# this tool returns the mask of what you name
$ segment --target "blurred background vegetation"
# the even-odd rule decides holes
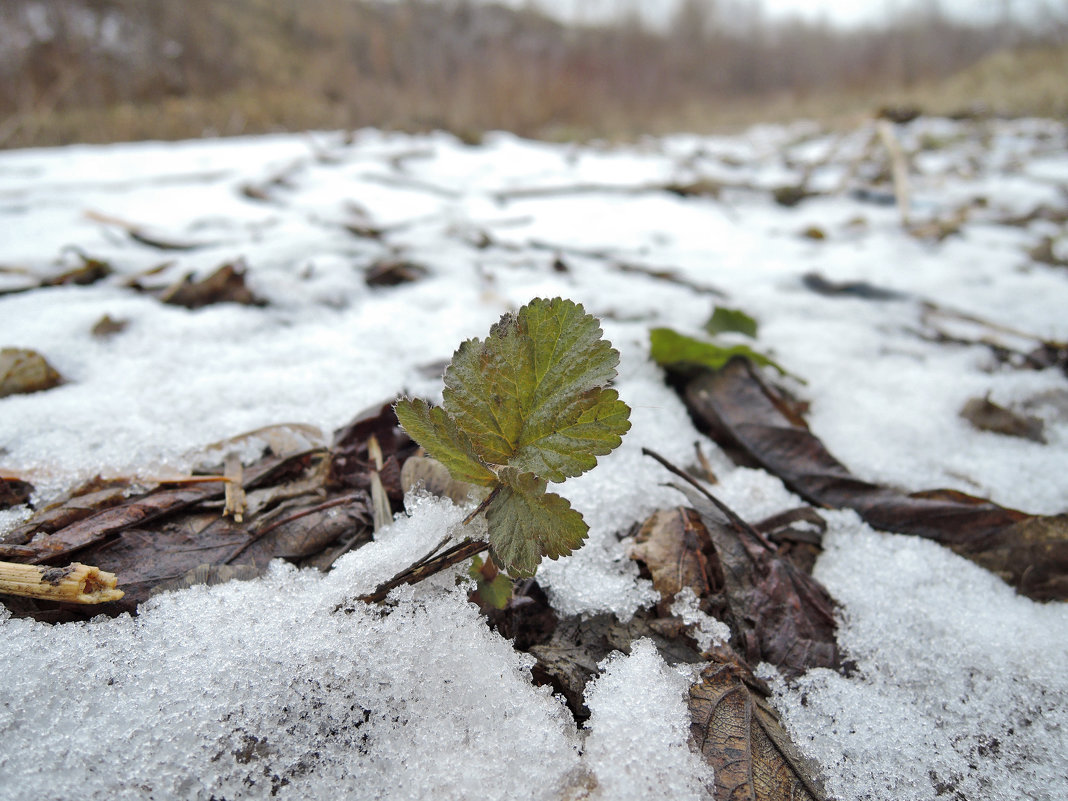
[[[0,148],[371,126],[414,131],[444,128],[471,142],[493,128],[546,139],[626,138],[672,131],[709,132],[804,116],[844,125],[881,107],[914,107],[928,113],[1068,116],[1068,2],[1056,0],[1027,25],[1005,13],[978,24],[944,14],[936,1],[908,7],[876,26],[840,30],[824,22],[767,18],[757,5],[737,0],[682,0],[666,24],[651,26],[632,11],[596,25],[566,25],[530,4],[521,10],[463,0],[0,0]]]

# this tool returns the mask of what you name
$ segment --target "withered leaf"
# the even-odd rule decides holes
[[[79,257],[82,261],[82,265],[67,271],[42,283],[42,286],[54,286],[75,285],[84,286],[96,283],[106,278],[112,274],[113,270],[110,264],[104,261],[79,253]]]
[[[1068,258],[1064,258],[1055,253],[1054,246],[1054,240],[1051,236],[1046,236],[1036,245],[1028,251],[1028,256],[1034,261],[1054,267],[1068,267]]]
[[[815,272],[805,274],[802,278],[802,284],[809,290],[821,295],[833,297],[850,297],[868,300],[879,301],[900,300],[908,297],[904,293],[881,287],[862,281],[840,282],[833,282]]]
[[[951,490],[936,490],[909,494],[860,480],[828,452],[822,442],[811,433],[802,417],[778,396],[745,361],[734,361],[718,372],[702,372],[685,386],[684,397],[692,415],[719,436],[724,436],[807,501],[820,506],[853,508],[873,527],[881,530],[915,535],[934,540],[994,572],[1026,596],[1036,600],[1068,600],[1068,515],[1040,517],[1004,507],[987,500]]]
[[[122,480],[105,481],[97,478],[71,492],[68,496],[47,506],[27,522],[16,527],[0,537],[0,547],[24,545],[37,535],[46,535],[72,524],[101,510],[122,503],[130,483]]]
[[[961,410],[960,415],[977,429],[994,433],[1018,437],[1045,444],[1046,440],[1043,433],[1044,423],[1040,418],[1018,413],[994,403],[987,398],[971,398]]]
[[[805,573],[811,574],[816,560],[822,551],[822,539],[827,527],[826,521],[812,508],[807,506],[786,511],[754,524],[755,529],[775,544],[779,556],[788,560]]]
[[[129,496],[129,482],[103,483],[97,479],[5,535],[0,542],[0,559],[45,564],[78,550],[78,556],[116,574],[126,596],[102,612],[108,614],[131,612],[159,586],[180,581],[196,568],[216,580],[261,569],[273,558],[286,558],[300,565],[327,569],[340,554],[370,539],[370,502],[366,492],[352,486],[366,483],[372,468],[367,460],[367,438],[376,436],[386,457],[378,474],[386,491],[400,496],[400,465],[416,447],[397,428],[391,404],[384,404],[334,434],[335,445],[359,461],[348,461],[341,483],[331,471],[338,465],[338,455],[309,443],[321,435],[294,425],[270,427],[238,438],[257,437],[270,446],[259,461],[243,467],[241,486],[248,491],[244,520],[236,521],[223,513],[224,482],[216,475],[190,479]],[[85,618],[88,613],[43,601],[17,604],[3,601],[13,614],[54,622]]]
[[[209,564],[205,563],[192,569],[179,578],[164,582],[154,587],[151,593],[153,595],[163,592],[187,588],[198,585],[212,586],[235,580],[243,581],[258,577],[263,570],[252,565]]]
[[[777,204],[789,208],[795,207],[807,198],[813,196],[815,193],[806,190],[804,186],[796,185],[784,185],[775,188],[772,193],[773,198]]]
[[[634,640],[646,637],[652,640],[661,656],[671,665],[702,663],[702,657],[681,634],[681,627],[670,621],[656,619],[645,612],[640,612],[626,622],[619,621],[614,614],[606,613],[593,616],[577,616],[562,619],[555,628],[549,641],[531,646],[528,651],[538,660],[532,671],[535,683],[541,685],[549,684],[564,696],[577,721],[581,723],[589,718],[590,712],[585,704],[583,694],[587,682],[600,673],[598,663],[614,651],[629,653]]]
[[[724,589],[723,570],[708,532],[696,511],[683,507],[676,507],[657,511],[644,522],[635,537],[635,543],[630,550],[630,557],[643,563],[649,572],[655,588],[662,598],[657,607],[662,616],[670,615],[669,609],[676,595],[685,588],[690,588],[701,602],[701,611],[718,616],[712,606],[712,599]]]
[[[27,503],[34,489],[33,485],[19,479],[0,476],[0,510]]]
[[[329,486],[354,488],[370,492],[370,470],[375,466],[368,446],[373,435],[385,461],[379,475],[393,508],[401,508],[404,492],[401,479],[401,466],[419,448],[399,426],[392,402],[364,410],[349,424],[335,432],[330,450],[330,459],[327,482]]]
[[[345,535],[367,526],[370,521],[368,500],[363,493],[340,497],[334,502],[293,504],[282,507],[274,514],[267,514],[257,521],[257,530],[253,532],[254,541],[242,551],[237,561],[264,566],[273,558],[301,559],[317,554],[335,543]],[[371,538],[369,531],[365,539]]]
[[[100,338],[106,338],[122,332],[128,327],[128,320],[116,320],[109,315],[105,314],[95,323],[91,330],[91,334],[95,337]]]
[[[156,519],[173,513],[186,507],[212,499],[221,499],[224,491],[221,483],[204,483],[172,488],[161,488],[143,495],[127,499],[119,504],[103,508],[43,536],[38,536],[19,547],[32,549],[32,555],[11,556],[13,560],[40,563],[60,558],[131,528],[138,528]],[[244,485],[247,489],[289,466],[286,459],[267,459],[247,470]],[[5,546],[0,545],[0,558],[8,558],[5,554]],[[71,501],[77,509],[85,508],[75,499]],[[36,521],[30,520],[23,528],[33,526]]]
[[[454,479],[443,464],[432,458],[420,456],[412,456],[405,461],[400,474],[401,487],[405,493],[416,487],[421,487],[433,495],[450,498],[456,505],[461,505],[469,500],[476,489],[473,485]]]
[[[726,620],[732,631],[731,644],[752,664],[764,661],[774,665],[788,678],[800,675],[812,667],[841,668],[841,659],[836,638],[835,602],[825,588],[809,575],[778,555],[768,541],[705,491],[681,487],[709,534],[722,565],[726,598],[731,613]]]
[[[117,575],[119,588],[125,591],[126,596],[109,608],[108,613],[134,612],[138,605],[149,598],[156,586],[164,582],[176,580],[198,565],[204,563],[221,563],[248,538],[242,526],[212,511],[188,511],[163,521],[149,521],[151,528],[133,527],[122,530],[107,540],[99,542],[83,551],[80,555],[107,565],[107,570]]]
[[[404,283],[414,282],[426,276],[429,271],[422,265],[401,258],[386,258],[375,262],[365,270],[365,282],[371,287],[384,286],[394,286]]]
[[[733,801],[821,801],[826,797],[814,769],[799,754],[783,728],[776,713],[765,700],[771,694],[767,687],[749,668],[726,649],[722,649],[702,672],[700,680],[690,687],[688,704],[691,720],[691,736],[704,758],[714,769],[717,799]]]
[[[22,348],[2,348],[0,352],[0,398],[15,394],[26,394],[50,389],[62,383],[62,377],[42,355],[36,351]]]
[[[89,210],[85,215],[88,219],[121,229],[133,240],[139,243],[159,250],[176,251],[190,251],[209,246],[215,243],[180,240],[156,233],[141,225],[109,215]]]
[[[256,306],[266,305],[263,301],[256,297],[247,286],[245,280],[246,265],[240,259],[234,262],[224,264],[211,274],[199,281],[194,281],[191,275],[187,275],[160,293],[159,300],[165,303],[195,309],[211,304],[228,302]]]

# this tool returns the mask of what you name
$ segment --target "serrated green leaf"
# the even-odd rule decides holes
[[[711,317],[705,325],[704,330],[711,335],[727,332],[733,332],[740,333],[751,338],[756,338],[758,327],[756,320],[744,312],[740,310],[716,306]]]
[[[553,418],[542,416],[529,420],[520,447],[509,463],[520,470],[533,473],[555,482],[563,481],[567,477],[583,473],[596,466],[596,456],[607,454],[620,444],[622,434],[629,430],[629,408],[612,389],[594,389],[576,398],[572,405]]]
[[[555,494],[546,492],[546,481],[530,473],[523,473],[512,467],[504,467],[498,473],[502,485],[497,495],[489,504],[486,511],[490,543],[490,553],[496,563],[514,577],[533,576],[542,558],[556,559],[580,547],[586,536],[588,527],[580,514],[572,508],[567,500]]]
[[[453,478],[473,484],[487,486],[494,484],[497,480],[496,474],[480,461],[469,438],[457,426],[455,421],[441,407],[432,407],[421,399],[402,399],[394,406],[397,417],[404,430],[434,458],[446,466]]]
[[[596,457],[607,454],[620,444],[622,435],[629,429],[629,408],[618,399],[618,394],[602,386],[614,377],[620,355],[602,337],[598,321],[573,302],[557,298],[552,300],[536,299],[513,314],[504,315],[485,340],[472,339],[461,344],[445,374],[444,407],[470,439],[475,452],[486,465],[511,465],[554,482],[589,471],[596,463]]]
[[[745,345],[722,347],[683,335],[669,328],[655,328],[650,331],[650,355],[661,366],[678,368],[705,367],[716,370],[720,369],[732,358],[736,356],[744,357],[761,366],[770,366],[785,375],[786,371],[770,358]]]

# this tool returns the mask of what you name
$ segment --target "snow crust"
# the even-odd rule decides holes
[[[633,801],[657,797],[685,800],[708,798],[713,788],[713,771],[688,746],[690,722],[685,699],[692,677],[688,671],[676,672],[667,667],[649,639],[634,642],[629,656],[615,652],[599,664],[603,674],[586,687],[585,700],[591,712],[585,751],[587,762],[597,781],[593,798]]]
[[[828,513],[831,525],[815,575],[846,608],[838,639],[848,657],[857,661],[857,675],[846,678],[825,669],[810,671],[791,689],[778,682],[777,701],[801,749],[826,767],[831,793],[839,798],[875,799],[981,798],[1000,801],[1023,798],[1048,801],[1064,798],[1068,778],[1068,687],[1064,667],[1068,662],[1068,605],[1039,605],[1020,597],[991,574],[927,540],[873,532],[851,512]]]
[[[325,578],[275,562],[265,579],[164,594],[144,605],[141,616],[58,627],[6,619],[2,654],[0,796],[19,799],[77,796],[87,798],[433,798],[466,799],[483,795],[532,799],[557,799],[580,768],[579,743],[572,718],[560,701],[530,683],[530,658],[490,631],[462,589],[445,585],[397,591],[389,608],[353,604],[349,612],[333,612],[338,603],[381,577],[373,566],[395,564],[396,550],[428,549],[443,527],[455,525],[463,516],[447,501],[423,500],[378,543],[370,560],[347,559]]]
[[[911,184],[915,219],[945,217],[980,196],[961,232],[940,242],[905,235],[896,208],[839,191],[872,136],[870,127],[834,137],[809,124],[763,126],[734,137],[671,136],[628,147],[552,145],[495,133],[475,148],[442,134],[412,136],[372,132],[0,152],[0,290],[79,266],[80,254],[109,262],[117,274],[102,283],[0,295],[0,346],[36,348],[68,379],[50,392],[0,399],[0,467],[35,483],[40,503],[98,473],[152,477],[188,469],[210,443],[267,425],[295,421],[329,431],[401,392],[440,398],[440,369],[462,339],[484,335],[501,314],[539,295],[572,297],[597,316],[622,357],[616,386],[633,409],[631,433],[595,470],[559,488],[592,526],[586,545],[570,558],[544,564],[538,576],[559,614],[613,612],[623,619],[659,599],[626,556],[625,533],[655,509],[684,502],[643,446],[685,467],[695,462],[695,442],[711,463],[722,499],[751,521],[801,504],[775,477],[736,466],[698,431],[648,355],[648,329],[664,325],[698,336],[715,303],[743,309],[761,323],[758,344],[792,372],[812,429],[858,477],[911,490],[952,487],[1033,513],[1061,513],[1068,498],[1068,395],[1062,373],[1003,367],[983,339],[1026,350],[1040,337],[1068,341],[1068,277],[1026,256],[1044,237],[1064,234],[1048,220],[1010,227],[997,219],[1063,203],[1068,130],[1043,120],[966,124],[922,119],[897,131],[905,149],[917,149]],[[530,685],[529,660],[488,630],[465,598],[461,569],[396,596],[388,613],[333,608],[392,574],[455,529],[463,513],[443,502],[414,498],[412,511],[324,577],[276,565],[264,580],[161,595],[137,617],[54,628],[3,618],[0,630],[0,798],[330,798],[613,797],[627,774],[639,788],[674,778],[677,797],[700,797],[708,778],[684,751],[684,684],[643,645],[605,662],[587,700],[593,713],[588,734],[578,733],[560,701]],[[776,692],[786,722],[842,799],[1067,798],[1068,627],[1064,604],[1038,605],[1016,596],[998,580],[932,543],[873,532],[848,513],[834,513],[818,575],[842,605],[842,644],[859,666],[848,679],[818,671]],[[123,287],[128,278],[163,287],[190,271],[200,277],[240,257],[263,308],[217,305],[191,312]],[[1047,445],[975,430],[957,415],[967,398],[985,396],[1043,419]],[[399,256],[428,267],[423,280],[387,289],[366,286],[363,270],[377,259]],[[816,295],[801,282],[813,270],[833,282],[864,281],[902,294],[890,302]],[[798,181],[803,170],[822,195],[787,209],[773,203],[769,190]],[[640,187],[703,180],[728,183],[718,197],[684,197]],[[139,244],[103,214],[194,248],[167,252]],[[925,300],[942,306],[941,331],[978,344],[933,342]],[[129,322],[125,331],[102,340],[88,333],[104,314]],[[0,512],[0,532],[26,518],[27,509]],[[346,224],[378,226],[378,239],[353,236]],[[712,620],[692,620],[701,636],[719,636]]]

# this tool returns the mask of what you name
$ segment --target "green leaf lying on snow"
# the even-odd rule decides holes
[[[562,497],[546,492],[546,484],[579,475],[595,466],[597,458],[612,451],[629,428],[629,407],[606,384],[614,378],[620,355],[603,337],[598,321],[573,301],[536,299],[513,314],[504,315],[485,340],[472,339],[461,343],[444,375],[443,407],[432,407],[420,400],[401,399],[396,406],[397,417],[407,432],[458,479],[493,488],[495,493],[486,510],[492,558],[512,575],[533,575],[543,555],[554,559],[580,546],[588,529],[581,516]]]
[[[741,310],[732,309],[716,306],[711,317],[704,327],[705,331],[713,336],[726,332],[736,332],[751,338],[756,338],[758,327],[756,320]]]
[[[722,346],[688,337],[669,328],[655,328],[650,331],[650,355],[660,366],[682,369],[697,367],[705,367],[715,370],[722,368],[735,356],[745,357],[760,366],[770,366],[785,375],[786,371],[776,362],[746,345]]]

